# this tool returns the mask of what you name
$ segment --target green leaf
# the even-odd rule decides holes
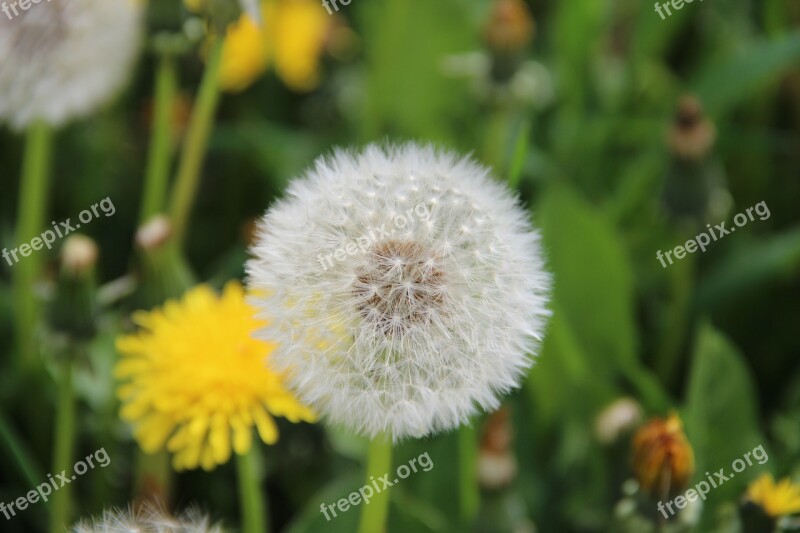
[[[606,218],[561,185],[554,185],[542,200],[539,214],[549,265],[555,275],[554,306],[562,313],[587,359],[587,365],[596,381],[611,380],[621,375],[626,377],[637,389],[642,400],[652,409],[664,409],[669,402],[659,383],[640,363],[637,357],[637,340],[634,317],[634,296],[632,268],[615,231]]]
[[[635,359],[636,337],[633,319],[633,273],[615,233],[606,220],[583,201],[562,186],[556,185],[546,194],[540,206],[539,217],[550,266],[555,275],[554,299],[572,327],[581,345],[591,356],[590,366],[602,375],[612,375],[614,366],[628,365]]]
[[[703,309],[715,309],[727,304],[745,292],[768,282],[789,277],[800,266],[800,227],[770,238],[762,242],[754,242],[729,255],[719,266],[703,279],[696,296],[696,304]]]
[[[702,70],[692,85],[694,91],[705,104],[708,112],[713,115],[723,114],[731,108],[744,101],[753,97],[769,83],[775,81],[784,73],[796,67],[800,57],[800,33],[796,32],[773,40],[762,39],[742,48],[738,53],[719,62],[708,66]]]
[[[381,0],[362,3],[364,47],[367,53],[367,95],[364,109],[365,139],[372,140],[386,134],[438,140],[450,139],[455,131],[447,126],[468,107],[470,99],[463,97],[468,88],[460,81],[443,77],[441,71],[441,60],[449,54],[460,53],[470,49],[472,29],[463,12],[453,0],[433,2],[426,0]]]
[[[586,396],[585,388],[590,385],[592,375],[586,357],[565,320],[565,314],[554,308],[554,314],[548,329],[536,364],[529,374],[525,389],[533,404],[537,417],[541,417],[537,422],[540,430],[552,424],[559,423],[566,408],[574,409],[575,405],[571,400],[575,394],[583,389]]]
[[[733,473],[732,462],[767,442],[758,425],[756,394],[750,371],[736,348],[719,332],[708,324],[700,329],[694,353],[688,392],[685,407],[685,425],[688,438],[695,451],[696,465],[695,482],[706,478],[705,471],[715,472],[724,467],[726,475]],[[708,505],[741,495],[748,481],[764,469],[753,459],[753,464],[714,490],[707,501]]]
[[[359,507],[349,508],[343,513],[335,507],[336,502],[349,496],[353,491],[357,491],[362,486],[363,480],[361,475],[354,472],[334,480],[319,492],[309,499],[307,506],[299,513],[297,517],[286,529],[286,533],[350,533],[357,530],[358,521],[360,514]],[[333,511],[326,508],[328,520],[320,509],[323,504],[335,506]]]

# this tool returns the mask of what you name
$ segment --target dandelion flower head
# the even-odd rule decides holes
[[[517,386],[530,365],[546,320],[550,278],[544,269],[538,234],[508,187],[492,179],[488,170],[468,158],[414,143],[398,146],[369,146],[359,153],[341,151],[319,159],[303,178],[292,182],[286,198],[276,204],[262,220],[247,272],[257,308],[274,311],[274,318],[260,333],[279,342],[271,359],[301,398],[329,421],[371,438],[384,431],[396,439],[455,428],[480,408],[490,410],[498,408],[500,395]]]
[[[132,68],[132,63],[138,50],[142,31],[141,18],[144,2],[136,0],[61,0],[31,4],[28,10],[17,9],[18,14],[10,20],[4,13],[0,15],[0,122],[7,121],[16,129],[22,129],[32,122],[40,120],[53,126],[59,126],[70,120],[90,114],[103,104],[121,88]]]
[[[137,511],[130,509],[106,509],[101,516],[79,522],[72,527],[71,533],[219,533],[225,532],[220,525],[212,524],[209,518],[196,509],[191,509],[178,517],[171,516],[161,508],[151,505],[147,505]]]
[[[121,417],[135,425],[134,436],[144,451],[152,453],[164,448],[173,453],[173,464],[176,469],[192,469],[201,466],[207,471],[228,461],[232,450],[239,454],[245,454],[251,447],[254,425],[263,441],[271,445],[278,440],[278,431],[272,416],[282,416],[293,422],[316,420],[314,412],[299,403],[283,385],[282,376],[269,367],[269,355],[274,345],[253,338],[254,332],[265,325],[246,301],[242,287],[236,283],[229,283],[220,297],[208,287],[201,285],[189,291],[181,301],[169,301],[160,309],[134,314],[134,321],[141,327],[139,332],[118,339],[117,347],[122,356],[115,369],[115,376],[123,382],[118,391],[122,404]]]
[[[787,477],[776,483],[771,474],[764,474],[749,485],[747,492],[747,499],[761,507],[768,516],[777,517],[800,513],[800,485],[792,483]]]

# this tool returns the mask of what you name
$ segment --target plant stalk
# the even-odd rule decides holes
[[[18,210],[16,242],[18,247],[28,246],[32,239],[43,231],[49,188],[50,161],[53,143],[53,132],[49,125],[42,122],[37,122],[30,125],[26,133]],[[40,275],[45,254],[41,251],[34,251],[27,257],[23,257],[19,251],[19,262],[14,265],[13,286],[15,336],[20,360],[26,368],[38,367],[36,341],[36,326],[40,310],[40,305],[35,295],[35,284]]]
[[[257,457],[258,449],[255,444],[245,455],[236,454],[236,458],[241,507],[242,527],[243,533],[268,533],[267,499],[262,487],[261,468]]]
[[[160,55],[156,76],[152,134],[148,152],[148,159],[142,203],[139,222],[141,225],[157,213],[163,212],[165,206],[172,150],[173,131],[172,122],[172,111],[177,89],[177,78],[174,58],[165,52]]]
[[[180,158],[176,180],[172,191],[170,212],[176,244],[183,243],[191,209],[195,199],[201,168],[206,151],[220,95],[219,80],[224,39],[218,38],[214,43],[210,52],[195,106],[193,110]]]
[[[360,518],[359,533],[385,533],[387,520],[389,512],[390,493],[388,489],[376,491],[369,503],[364,502],[362,513]],[[370,442],[368,453],[365,485],[372,486],[373,480],[378,479],[386,475],[392,466],[392,443],[387,434],[380,434]]]

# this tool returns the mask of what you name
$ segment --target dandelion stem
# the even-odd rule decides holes
[[[172,482],[172,473],[169,454],[165,449],[152,454],[145,453],[138,448],[135,459],[136,465],[134,491],[134,507],[138,508],[151,504],[167,506],[170,501]]]
[[[476,432],[472,425],[466,424],[459,428],[458,434],[459,486],[459,493],[460,513],[463,524],[469,524],[476,515],[478,510],[480,498],[477,477],[477,456],[478,452]]]
[[[19,246],[26,245],[43,230],[49,185],[49,168],[52,149],[53,133],[51,128],[42,121],[30,125],[27,131],[20,188],[16,241]],[[34,294],[34,284],[40,274],[44,253],[34,253],[15,264],[13,292],[14,298],[15,335],[20,358],[25,365],[29,367],[36,365],[36,345],[35,336],[39,305]]]
[[[55,427],[55,439],[53,461],[53,473],[59,473],[66,470],[68,477],[72,471],[75,429],[75,400],[73,386],[73,365],[72,361],[74,353],[68,353],[62,362],[58,388],[58,397]],[[51,501],[51,515],[50,532],[55,533],[61,533],[69,526],[71,517],[71,500],[72,492],[70,486],[66,485],[61,487],[58,491],[53,493]]]
[[[266,503],[266,496],[262,490],[261,479],[261,467],[258,460],[258,446],[253,446],[245,455],[236,455],[238,480],[239,484],[243,533],[268,533],[268,521]]]
[[[144,223],[151,217],[164,210],[168,183],[168,177],[171,158],[173,133],[172,124],[172,109],[177,87],[177,78],[174,58],[169,53],[162,53],[160,57],[156,75],[152,134],[148,154],[148,159],[143,197],[140,215],[140,224]]]
[[[388,488],[376,493],[368,503],[364,502],[359,528],[359,533],[385,533],[389,509],[390,494]],[[389,473],[392,466],[392,443],[388,435],[382,434],[377,436],[370,442],[367,461],[367,468],[365,485],[372,487],[372,478],[378,479]]]
[[[223,44],[223,38],[218,38],[214,43],[208,57],[205,71],[190,121],[180,158],[177,176],[172,193],[170,211],[176,243],[181,243],[184,238],[190,212],[197,190],[201,167],[207,148],[213,121],[220,95],[219,84]]]

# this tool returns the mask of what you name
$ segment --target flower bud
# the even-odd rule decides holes
[[[635,475],[643,490],[659,497],[679,492],[688,482],[694,472],[694,460],[693,451],[684,433],[682,422],[678,416],[674,413],[665,419],[655,418],[638,430],[633,439],[633,466]]]
[[[673,122],[668,133],[668,145],[672,153],[679,159],[693,161],[703,159],[710,151],[716,141],[716,129],[713,123],[704,114],[701,102],[691,95],[685,95],[680,99]]]

